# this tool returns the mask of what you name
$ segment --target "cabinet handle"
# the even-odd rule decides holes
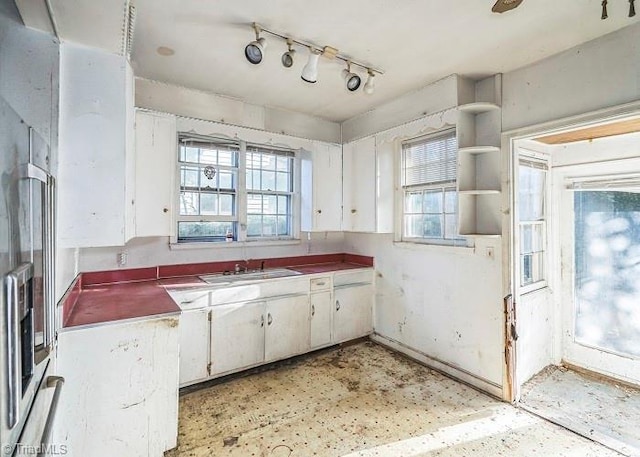
[[[355,209],[351,209],[351,213],[354,214],[358,211]]]
[[[336,311],[339,311],[340,309],[340,304],[339,300],[336,300]]]
[[[261,327],[264,327],[264,322],[265,318],[264,320],[264,315],[262,315],[261,318]]]
[[[167,208],[163,208],[163,212],[166,213],[170,212],[169,211],[169,209]]]
[[[316,282],[316,285],[319,286],[323,286],[327,283],[323,281],[324,282]]]
[[[312,304],[312,311],[311,315],[314,316],[315,314],[315,305]]]
[[[271,325],[273,321],[272,317],[270,313],[268,313],[268,316],[267,321],[268,325]]]
[[[316,210],[318,214],[321,214],[322,212],[323,211],[319,209],[317,210]]]

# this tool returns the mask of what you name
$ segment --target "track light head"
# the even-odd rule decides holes
[[[320,52],[311,48],[307,64],[304,67],[301,74],[301,78],[306,82],[311,83],[317,83],[317,77],[318,69],[317,69]]]
[[[363,90],[365,94],[370,95],[374,93],[374,79],[375,75],[373,71],[370,69],[368,69],[368,75],[367,79],[363,88]]]
[[[289,39],[287,39],[288,51],[287,51],[282,55],[281,60],[282,65],[286,68],[291,68],[294,62],[294,56],[296,51],[292,48],[292,41]]]
[[[361,80],[360,76],[355,73],[352,73],[350,69],[350,62],[347,62],[347,68],[342,71],[342,76],[345,81],[347,89],[352,92],[357,90],[361,84]]]
[[[256,65],[261,63],[263,59],[266,46],[266,40],[263,38],[258,38],[258,39],[248,44],[245,48],[245,56],[250,63]]]

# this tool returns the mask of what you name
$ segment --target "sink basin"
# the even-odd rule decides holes
[[[301,273],[296,271],[284,268],[279,269],[273,269],[246,273],[230,274],[217,274],[200,276],[201,279],[209,284],[228,284],[242,281],[253,280],[270,279],[277,278],[300,275]]]

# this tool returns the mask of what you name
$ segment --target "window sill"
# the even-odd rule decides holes
[[[445,253],[447,252],[461,254],[475,254],[475,248],[467,246],[458,246],[443,244],[432,244],[416,242],[400,241],[394,241],[394,247],[402,249],[415,250],[439,252]]]
[[[181,250],[204,249],[226,249],[235,248],[258,247],[273,247],[280,246],[297,245],[301,244],[301,239],[288,239],[286,240],[262,240],[238,242],[239,241],[229,242],[201,242],[179,243],[169,243],[170,250]]]

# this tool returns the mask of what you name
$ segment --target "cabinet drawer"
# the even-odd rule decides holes
[[[373,282],[373,268],[363,269],[339,272],[335,272],[333,280],[334,288],[342,285],[352,284],[371,283]]]
[[[329,277],[321,277],[319,278],[314,278],[310,280],[310,290],[313,291],[326,290],[331,288],[331,278]]]

